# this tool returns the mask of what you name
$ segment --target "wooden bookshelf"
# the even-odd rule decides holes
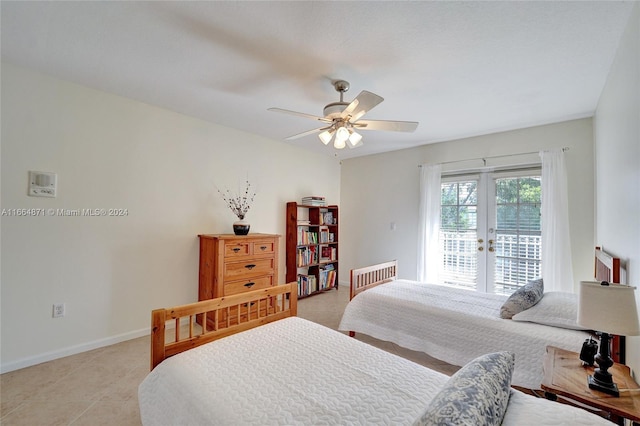
[[[286,282],[298,281],[298,298],[302,298],[338,287],[338,206],[334,205],[324,206],[306,205],[295,202],[287,202],[286,210]]]

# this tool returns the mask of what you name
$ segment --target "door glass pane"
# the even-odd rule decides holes
[[[444,206],[444,204],[441,208],[441,229],[450,230],[456,230],[458,221],[458,206]]]
[[[540,211],[541,199],[540,176],[535,176],[525,177],[496,179],[496,217],[494,287],[495,293],[510,294],[530,280],[541,277],[541,228]]]
[[[472,289],[476,289],[477,271],[477,180],[470,180],[450,183],[442,183],[441,188],[441,218],[440,243],[443,253],[442,283],[455,285]]]
[[[477,205],[477,182],[474,181],[470,182],[461,182],[458,184],[459,186],[458,196],[460,205]]]

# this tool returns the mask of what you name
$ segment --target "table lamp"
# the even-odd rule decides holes
[[[619,397],[618,387],[613,381],[612,375],[607,371],[614,363],[610,355],[610,339],[612,334],[623,336],[640,335],[640,328],[634,292],[635,287],[617,284],[610,284],[606,281],[600,282],[580,281],[577,323],[583,327],[597,331],[600,336],[599,352],[595,357],[595,361],[598,365],[593,375],[588,376],[588,384],[589,388]]]

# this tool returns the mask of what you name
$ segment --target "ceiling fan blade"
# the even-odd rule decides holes
[[[359,130],[377,130],[390,131],[411,132],[415,131],[419,123],[418,122],[400,121],[376,120],[360,120],[352,125]]]
[[[312,134],[329,129],[330,127],[331,126],[327,127],[319,128],[307,131],[284,138],[287,140],[293,140]]]
[[[273,107],[267,109],[270,111],[284,113],[292,115],[300,116],[302,117],[324,122],[330,123],[333,121],[332,120],[304,113],[288,110],[279,108],[275,108]]]
[[[365,113],[369,111],[385,99],[373,93],[366,91],[362,91],[343,111],[341,114],[341,118],[351,117],[350,121],[355,121],[362,117]]]

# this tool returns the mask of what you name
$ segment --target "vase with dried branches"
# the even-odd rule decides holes
[[[217,189],[222,198],[233,213],[238,219],[233,225],[234,233],[237,235],[245,235],[249,234],[250,224],[244,219],[253,202],[256,194],[255,190],[247,179],[245,186],[244,192],[233,194],[227,189],[224,191]]]

